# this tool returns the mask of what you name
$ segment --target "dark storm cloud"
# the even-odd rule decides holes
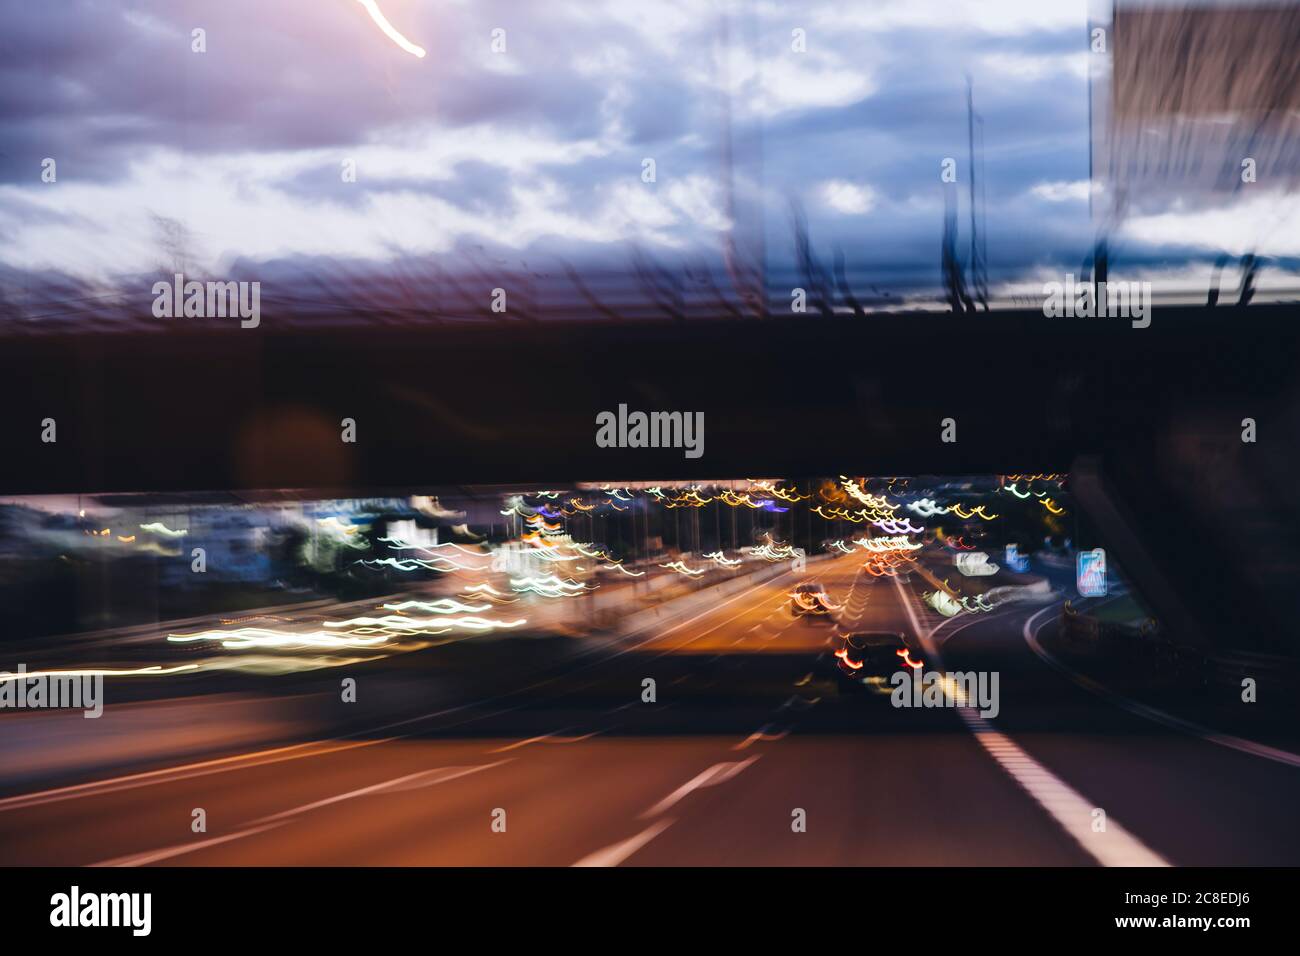
[[[609,221],[611,198],[629,184],[676,217],[676,246],[659,255],[718,255],[718,232],[684,215],[674,187],[722,182],[725,140],[723,82],[714,65],[722,29],[715,5],[681,18],[672,3],[642,10],[644,22],[614,16],[601,5],[381,2],[396,28],[429,51],[422,61],[397,50],[353,0],[20,3],[3,0],[6,29],[0,41],[0,183],[38,189],[41,158],[58,157],[60,182],[142,191],[138,167],[164,149],[198,172],[230,156],[244,164],[224,195],[196,196],[217,208],[194,210],[196,233],[211,234],[222,203],[284,200],[306,220],[316,216],[339,229],[339,250],[331,256],[301,251],[295,233],[262,257],[278,258],[277,274],[324,272],[347,260],[357,231],[374,222],[377,197],[429,197],[474,225],[448,241],[453,251],[480,246],[519,264],[563,253],[603,266],[625,263],[632,238],[602,224],[603,241],[527,224],[531,248],[481,225],[527,213],[528,196],[553,189],[558,213],[584,226]],[[1009,272],[1046,261],[1075,262],[1087,203],[1048,201],[1031,191],[1036,184],[1077,182],[1087,177],[1087,86],[1066,60],[1085,49],[1081,2],[1078,27],[1005,35],[938,18],[935,26],[815,31],[806,63],[831,78],[869,76],[864,92],[826,99],[826,90],[788,78],[790,18],[763,9],[729,25],[740,71],[758,60],[754,81],[731,96],[732,158],[739,197],[755,206],[735,213],[747,230],[763,222],[776,267],[793,261],[790,201],[801,204],[817,254],[828,259],[836,248],[861,267],[925,275],[936,268],[944,205],[938,163],[948,155],[967,165],[966,75],[971,75],[984,132],[980,167],[991,260]],[[449,153],[427,170],[412,162],[430,129],[434,146],[454,146],[482,133],[565,147],[519,159],[503,148]],[[68,216],[38,194],[0,199],[0,226],[9,232]],[[827,204],[822,189],[828,181],[845,182],[874,195],[870,210],[855,215]],[[338,162],[359,150],[392,163],[372,161],[356,186],[340,182]],[[216,234],[210,244],[228,260],[245,255],[241,241]],[[649,155],[658,163],[660,182],[640,188],[640,160]],[[494,59],[488,42],[497,25],[507,30],[508,55]],[[205,29],[207,53],[190,52],[190,30]],[[402,229],[383,229],[399,255]],[[357,255],[362,268],[376,252]]]
[[[56,4],[7,3],[0,103],[0,148],[6,159],[0,172],[6,182],[26,179],[44,156],[70,157],[87,179],[114,178],[132,152],[162,145],[202,153],[304,149],[358,143],[379,130],[425,118],[452,125],[525,119],[553,123],[564,135],[582,139],[598,131],[603,85],[563,69],[553,45],[536,38],[545,78],[485,73],[466,42],[438,45],[425,62],[398,60],[359,5],[343,0],[268,4],[255,0],[228,0],[222,3],[95,3],[82,1]],[[190,33],[195,28],[206,30],[206,53],[192,53]],[[487,49],[488,31],[480,29],[476,49]],[[290,13],[320,14],[320,25]],[[517,47],[530,31],[517,30]]]

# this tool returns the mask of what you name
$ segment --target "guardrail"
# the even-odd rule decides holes
[[[1300,660],[1276,655],[1237,652],[1223,653],[1207,652],[1178,643],[1152,618],[1138,626],[1119,622],[1103,621],[1074,607],[1070,600],[1063,603],[1060,621],[1062,635],[1069,650],[1075,653],[1117,657],[1137,666],[1151,668],[1154,673],[1175,677],[1189,686],[1240,689],[1246,677],[1288,695],[1300,679]]]
[[[1168,638],[1155,619],[1149,618],[1140,625],[1103,620],[1081,611],[1068,600],[1063,603],[1060,620],[1062,636],[1072,652],[1115,657],[1151,668],[1154,672],[1173,675],[1195,684],[1203,684],[1208,678],[1208,657],[1201,651],[1176,644]]]

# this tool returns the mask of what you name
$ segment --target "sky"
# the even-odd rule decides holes
[[[180,269],[193,276],[262,278],[292,291],[324,276],[385,277],[396,263],[426,262],[448,272],[624,273],[637,255],[671,270],[696,262],[724,279],[728,257],[764,263],[775,277],[793,268],[797,217],[819,259],[843,258],[854,283],[911,294],[937,289],[945,200],[940,164],[956,159],[959,246],[968,242],[967,78],[980,124],[981,229],[994,282],[1077,269],[1089,251],[1088,38],[1085,0],[885,0],[867,3],[693,2],[376,0],[371,5],[426,56],[412,56],[387,36],[361,0],[0,1],[0,293],[10,300],[57,279],[95,288],[141,288]],[[1116,236],[1116,254],[1175,271],[1222,249],[1300,257],[1300,210],[1293,195],[1259,192],[1232,200],[1182,201],[1131,217]],[[1279,217],[1261,243],[1257,217]],[[41,180],[44,160],[54,159],[56,182]],[[644,182],[645,160],[654,160],[655,182]],[[195,29],[202,29],[205,52],[193,50]]]

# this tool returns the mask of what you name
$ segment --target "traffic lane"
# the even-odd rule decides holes
[[[55,803],[28,811],[25,817],[14,816],[16,811],[0,815],[0,829],[17,837],[9,846],[14,854],[33,854],[40,845],[52,848],[44,862],[70,862],[65,850],[90,845],[105,856],[124,855],[134,848],[123,844],[143,834],[150,834],[154,816],[151,807],[176,804],[169,791],[152,784],[146,788]],[[252,769],[236,764],[227,766],[221,775],[205,773],[198,784],[181,781],[165,786],[180,789],[180,804],[189,804],[187,815],[206,794],[221,797],[222,789],[214,780],[224,783],[252,774],[257,783],[244,785],[268,794],[276,794],[278,765]],[[333,789],[335,782],[371,785],[336,773],[326,768],[320,776],[296,776],[288,792],[306,802],[321,791]],[[735,618],[727,608],[719,608],[699,622],[697,629],[682,628],[687,641]],[[562,715],[548,708],[544,693],[535,698],[524,698],[522,703],[505,711],[524,709],[540,711],[543,718],[559,719]],[[349,767],[374,759],[371,753],[358,757],[353,746],[388,746],[360,736],[347,745]],[[741,616],[759,612],[774,596],[770,587],[762,590],[750,608],[742,606]],[[621,691],[625,702],[636,702],[640,683],[625,681]],[[113,820],[113,826],[99,827],[85,809],[91,799],[97,804],[93,815]],[[482,714],[454,718],[450,722],[468,731],[467,725],[485,719]],[[618,663],[635,673],[645,669],[634,658],[620,656]],[[534,689],[560,695],[573,689],[550,681],[546,687]],[[427,733],[440,724],[446,729],[447,720],[400,731]],[[563,716],[588,717],[579,705],[577,713]],[[743,724],[750,720],[744,714],[732,716]],[[315,763],[328,757],[302,757]],[[305,788],[300,794],[295,786],[299,783]],[[649,712],[657,713],[663,708],[651,708]],[[594,662],[608,666],[608,660]],[[484,733],[481,722],[477,732]],[[101,802],[107,807],[101,814]]]
[[[392,749],[368,757],[372,777],[393,773],[394,787],[348,797],[340,787],[332,802],[287,808],[270,829],[260,830],[256,819],[242,830],[249,835],[170,859],[180,865],[476,865],[491,866],[568,865],[600,855],[631,838],[673,823],[670,799],[674,793],[721,762],[734,740],[714,737],[632,738],[574,740],[496,741],[450,766],[432,741],[415,741],[402,744],[425,765],[466,772],[447,780],[447,773],[402,781],[403,765],[390,765]]]
[[[952,710],[891,707],[887,686],[874,691],[842,684],[826,660],[803,681],[799,698],[809,706],[795,709],[773,724],[777,739],[756,742],[752,752],[762,758],[727,788],[693,793],[674,826],[636,854],[630,862],[646,865],[1089,865],[1095,861],[987,755]],[[912,631],[901,593],[888,579],[871,577],[859,582],[866,600],[845,629]],[[799,809],[807,826],[803,833],[794,827]]]
[[[658,732],[682,732],[692,720],[696,726],[734,731],[751,722],[784,710],[818,670],[828,668],[836,638],[835,615],[793,615],[789,594],[796,583],[813,580],[826,588],[833,602],[842,602],[859,576],[860,560],[838,559],[822,565],[817,574],[803,576],[797,581],[775,582],[758,592],[753,603],[736,614],[703,622],[692,632],[681,634],[668,650],[658,650],[641,667],[644,674],[655,675],[680,671],[668,681],[659,680],[662,702],[678,705],[668,722],[657,718],[658,711],[642,709],[637,714]]]
[[[228,756],[277,741],[303,740],[319,733],[318,698],[324,695],[292,692],[272,698],[263,695],[227,693],[106,705],[100,718],[88,722],[78,710],[11,711],[0,715],[0,797],[87,780],[88,775],[110,775],[171,765],[197,756]]]
[[[762,584],[743,600],[729,607],[721,607],[689,626],[667,633],[653,644],[654,654],[706,654],[727,653],[750,636],[753,632],[776,633],[793,622],[788,609],[788,592],[794,586],[792,577]]]
[[[568,807],[605,792],[631,792],[645,805],[708,767],[680,765],[682,752],[728,761],[765,715],[771,714],[795,667],[786,662],[781,682],[770,689],[772,697],[747,711],[732,705],[718,712],[719,693],[707,693],[705,709],[691,704],[683,687],[667,687],[657,704],[647,705],[637,699],[589,723],[625,736],[605,737],[589,744],[603,754],[596,762],[578,763],[555,778],[537,778],[531,765],[540,760],[555,760],[551,749],[564,748],[558,759],[566,766],[585,752],[588,731],[582,726],[560,727],[558,722],[591,716],[581,711],[567,714],[557,701],[530,710],[480,715],[458,731],[493,732],[512,726],[521,733],[520,718],[533,718],[535,736],[512,740],[406,740],[280,765],[239,770],[211,778],[188,780],[96,798],[94,813],[85,813],[86,800],[66,801],[5,818],[5,832],[24,832],[13,849],[27,859],[48,862],[86,862],[74,854],[92,846],[99,858],[120,857],[173,845],[179,826],[188,826],[192,806],[203,806],[211,824],[207,838],[185,835],[188,843],[219,838],[256,826],[258,817],[283,811],[283,804],[306,805],[422,771],[419,763],[433,761],[444,769],[473,768],[479,751],[489,763],[526,757],[526,766],[510,767],[499,791],[516,799],[530,787],[542,786],[551,792],[577,787],[562,803]],[[200,851],[225,862],[277,862],[277,847],[290,847],[311,823],[296,821],[293,829],[280,836],[253,834]],[[390,836],[369,826],[354,845],[324,844],[337,862],[352,860],[363,844],[381,847]],[[701,729],[714,723],[732,727],[734,734],[699,748]],[[541,848],[509,844],[522,854],[511,861],[560,862]],[[420,854],[413,861],[474,862],[477,858]],[[663,734],[676,732],[666,740],[632,735]],[[404,861],[381,852],[374,861]],[[278,840],[268,852],[255,851],[269,840]],[[570,831],[557,816],[549,827]],[[408,761],[395,758],[408,752],[421,755]],[[636,782],[644,790],[628,790],[628,782]],[[618,757],[624,744],[632,757]],[[606,832],[595,829],[595,840],[604,839]],[[106,830],[95,821],[113,821]],[[781,661],[767,654],[762,663]],[[542,735],[549,717],[551,733]],[[291,850],[291,861],[304,860]],[[159,830],[159,817],[169,822]]]
[[[634,865],[762,866],[767,865],[889,866],[934,865],[1087,865],[1094,862],[1005,775],[947,712],[893,709],[884,698],[865,702],[856,714],[839,713],[830,718],[834,729],[802,725],[791,735],[758,746],[759,760],[724,788],[696,792],[683,806],[674,825],[628,861]]]
[[[195,809],[204,810],[208,835],[227,834],[256,818],[429,767],[430,753],[419,754],[381,739],[337,742],[328,749],[295,751],[291,758],[264,762],[249,760],[178,768],[143,781],[115,777],[120,789],[111,786],[69,799],[57,792],[33,804],[0,809],[1,857],[6,864],[81,865],[204,838],[193,830]],[[446,742],[437,758],[451,765],[478,759],[483,748],[477,740],[469,743]]]
[[[414,768],[389,766],[388,751],[398,745],[363,739],[353,741],[341,755],[303,757],[310,760],[311,774],[302,774],[297,762],[286,786],[279,785],[286,763],[260,767],[235,766],[218,774],[52,804],[0,815],[0,827],[16,837],[9,845],[13,854],[38,856],[45,862],[87,862],[76,855],[93,846],[95,856],[116,857],[141,852],[140,837],[156,844],[162,837],[173,836],[178,821],[189,827],[193,808],[202,807],[213,820],[241,820],[245,823],[288,799],[301,805],[336,795],[334,791],[375,786],[374,775]],[[681,628],[682,640],[689,643],[731,623],[755,620],[786,593],[778,584],[762,588],[748,607],[742,606],[738,615],[723,607],[702,619],[695,627]],[[541,735],[543,723],[590,716],[583,710],[561,714],[554,701],[528,700],[525,713],[514,716],[533,720],[533,728]],[[638,733],[652,732],[673,704],[674,691],[669,686],[664,704],[636,709],[621,715],[620,721],[639,723]],[[461,726],[460,732],[489,732],[493,713],[453,721]],[[745,726],[770,709],[774,701],[765,701],[750,715],[729,707],[728,722]],[[634,676],[646,667],[630,654],[616,661]],[[639,683],[623,681],[625,703],[638,703]],[[441,742],[435,746],[475,747],[476,742]],[[260,802],[243,803],[245,793],[261,794]],[[168,815],[176,806],[186,813],[173,819]],[[821,641],[820,630],[809,629],[810,638]],[[94,814],[86,813],[87,802],[95,801]],[[564,686],[549,687],[563,697]],[[97,820],[112,821],[108,827],[98,825]],[[167,813],[156,812],[156,808],[170,808]]]
[[[913,620],[915,608],[909,610],[894,578],[889,576],[877,577],[864,572],[860,574],[854,589],[838,622],[838,629],[842,634],[857,631],[887,631],[901,634],[910,639],[919,638]]]
[[[222,820],[243,817],[242,823],[252,827],[261,816],[285,812],[283,806],[274,810],[269,804],[292,803],[296,806],[304,806],[323,801],[335,801],[319,808],[323,812],[334,806],[340,807],[362,797],[339,800],[340,796],[359,789],[372,788],[414,774],[433,774],[416,780],[436,780],[439,787],[449,787],[464,780],[463,786],[471,786],[470,777],[479,774],[478,769],[444,782],[437,772],[457,769],[483,768],[482,773],[502,769],[498,761],[491,761],[486,765],[469,761],[474,755],[473,748],[479,741],[437,741],[420,740],[412,742],[419,745],[416,751],[438,763],[438,767],[417,766],[399,761],[395,763],[391,755],[395,749],[411,752],[406,746],[395,744],[376,745],[375,749],[357,750],[336,758],[329,755],[310,758],[312,774],[294,778],[302,784],[297,790],[285,791],[281,786],[283,767],[250,768],[237,773],[241,780],[253,776],[253,781],[216,793],[215,817]],[[123,829],[110,828],[110,833],[128,832],[136,836],[143,834],[160,838],[174,833],[176,821],[169,819],[168,825],[155,834],[150,828],[150,820],[159,817],[151,809],[156,806],[180,807],[188,814],[181,821],[188,827],[188,815],[201,799],[212,801],[215,789],[210,778],[204,781],[178,781],[167,786],[177,788],[179,792],[149,793],[150,799],[141,803],[144,813],[133,816],[131,807],[114,806],[105,813],[109,819],[128,821]],[[673,741],[666,745],[663,740],[616,740],[616,745],[629,744],[629,749],[641,752],[637,767],[629,772],[640,781],[662,787],[670,783],[677,766],[660,767],[657,755],[677,753],[680,743],[699,744],[699,738],[685,741]],[[272,850],[264,858],[249,848],[261,846],[267,840],[289,840],[293,833],[302,834],[303,828],[294,819],[295,829],[286,831],[277,837],[270,831],[254,834],[198,851],[203,854],[228,855],[240,854],[238,860],[256,859],[275,863],[278,859]],[[47,820],[44,824],[59,833],[69,833],[69,837],[77,846],[102,845],[107,855],[121,856],[140,852],[139,845],[127,847],[106,842],[101,829],[89,834],[75,834],[65,821],[56,821],[52,824]],[[576,756],[564,758],[581,764],[586,749],[585,742],[580,740],[566,741],[545,740],[501,745],[512,749],[518,744],[520,749],[538,748],[536,752],[549,753],[554,741]],[[334,849],[340,855],[349,856],[362,852],[363,846],[382,846],[387,838],[381,833],[365,834],[359,845]],[[529,771],[535,761],[530,761],[511,771],[510,776],[495,793],[511,793],[516,785],[512,782],[516,773]],[[656,718],[666,710],[662,707],[635,708],[629,716],[647,715]],[[262,794],[261,805],[243,805],[247,793]],[[608,787],[617,790],[620,782],[601,779],[599,790]],[[716,749],[706,746],[699,756],[717,756]],[[338,760],[345,760],[346,773],[337,773]],[[657,764],[651,773],[646,772],[646,762]],[[603,840],[608,833],[599,830],[595,835]],[[31,828],[32,833],[40,833],[40,824]],[[605,750],[610,741],[602,741],[600,747]],[[713,625],[707,619],[701,626],[706,628]],[[390,859],[388,855],[381,853],[377,859]],[[109,799],[122,800],[120,795],[111,795]],[[553,862],[543,854],[537,859]],[[222,782],[234,782],[234,774]],[[391,794],[375,793],[376,799]],[[398,837],[393,845],[399,845],[404,842]],[[476,854],[483,848],[470,847]],[[485,747],[485,753],[499,748]],[[431,746],[436,753],[425,753]],[[513,763],[515,757],[502,758]],[[186,792],[187,787],[202,788]],[[449,753],[445,750],[449,745],[454,748]],[[69,801],[64,807],[81,801]],[[214,809],[205,807],[211,816]],[[564,789],[558,783],[553,789]],[[244,848],[236,847],[237,843],[245,844]],[[151,848],[158,849],[157,840]],[[278,826],[289,827],[288,822]],[[421,860],[428,855],[422,852]],[[533,786],[529,783],[520,786]]]
[[[554,863],[577,847],[598,856],[610,846],[654,832],[653,845],[676,826],[653,818],[640,828],[645,810],[633,815],[629,807],[659,791],[655,807],[720,763],[752,772],[762,763],[734,753],[743,740],[696,738],[490,741],[404,741],[343,754],[311,758],[296,790],[285,791],[283,765],[242,771],[213,788],[211,780],[177,781],[134,808],[114,806],[96,817],[127,822],[109,833],[131,832],[136,846],[105,844],[102,829],[78,834],[56,821],[52,826],[79,846],[101,846],[115,856],[189,848],[213,839],[238,838],[158,860],[182,863],[386,862],[440,863]],[[522,809],[525,821],[546,820],[542,829],[522,828],[525,839],[483,842],[501,836],[482,822],[485,800],[506,812],[508,834],[511,816],[507,801]],[[178,823],[189,826],[188,812],[205,799],[210,820],[240,820],[230,828],[172,842]],[[779,862],[814,862],[828,857],[814,840],[778,851]],[[771,819],[762,803],[730,821],[749,824],[757,847]],[[881,810],[899,814],[923,804],[914,793],[887,793]],[[266,816],[318,805],[274,822],[274,829],[258,830]],[[784,784],[808,774],[801,764],[775,778]],[[863,728],[833,720],[826,729],[859,735]],[[814,806],[817,815],[842,820],[844,808]],[[919,745],[926,750],[952,741],[946,732]],[[853,751],[864,744],[853,736],[832,741]],[[589,823],[575,828],[572,818],[575,805]],[[679,798],[682,805],[709,788],[700,786]],[[663,708],[636,709],[631,714],[662,715]],[[847,767],[873,756],[849,753]],[[432,828],[436,839],[427,844],[418,836]],[[611,812],[603,816],[592,809],[592,799]],[[911,717],[888,708],[884,719]],[[537,834],[563,834],[548,842]],[[863,849],[865,863],[878,859]],[[413,788],[389,793],[385,786]],[[825,786],[836,792],[834,774]],[[719,791],[744,781],[738,776]],[[376,813],[356,811],[376,804]],[[424,790],[426,799],[411,803]]]
[[[589,854],[620,838],[623,830],[663,796],[717,762],[729,760],[743,737],[689,733],[667,738],[648,737],[635,725],[637,710],[606,715],[606,731],[541,725],[516,735],[352,741],[332,751],[266,764],[237,764],[216,773],[155,779],[147,785],[0,811],[0,835],[4,864],[73,865],[145,857],[162,852],[161,863],[447,863],[568,862],[575,847]],[[496,807],[522,822],[509,841],[480,845],[475,823],[486,822]],[[193,832],[194,810],[203,809],[207,831]],[[542,832],[566,834],[563,840],[532,839]],[[284,833],[251,832],[268,823]],[[645,705],[644,712],[662,715],[669,709]],[[509,859],[482,851],[509,848]],[[468,778],[491,773],[480,785]]]
[[[210,782],[182,781],[153,796],[150,808],[169,807],[168,824],[122,855],[181,848],[244,833],[236,839],[158,860],[178,865],[345,864],[555,865],[589,857],[650,832],[647,846],[631,854],[633,862],[843,864],[1086,862],[1061,851],[1059,831],[1046,831],[1015,788],[955,730],[949,712],[896,710],[882,698],[853,697],[818,708],[809,735],[750,745],[735,737],[615,737],[461,741],[414,740],[314,759],[294,790],[286,789],[283,769],[254,768],[215,791]],[[207,835],[174,835],[192,804],[206,800],[210,824]],[[793,809],[803,808],[815,825],[799,835],[789,829]],[[505,810],[505,834],[491,829],[496,810]],[[695,787],[690,784],[717,767],[722,770]],[[148,818],[131,822],[144,832]]]
[[[462,663],[453,682],[438,664],[472,650],[469,646],[433,648],[356,675],[363,686],[358,703],[338,705],[337,679],[324,681],[318,672],[297,676],[227,679],[216,686],[203,677],[204,695],[133,701],[120,699],[101,720],[86,724],[77,713],[10,714],[9,721],[41,730],[43,739],[18,731],[5,737],[11,760],[5,762],[0,788],[12,794],[127,772],[158,769],[170,763],[239,755],[240,748],[319,741],[326,735],[357,733],[430,712],[432,700],[420,688],[432,679],[446,711],[458,712],[482,700],[515,706],[547,699],[603,667],[606,661],[653,647],[661,638],[657,632],[644,639],[616,642],[604,639],[495,640],[491,645],[510,652],[490,654],[490,673],[475,673]],[[732,605],[725,601],[700,619],[729,615]],[[119,725],[126,719],[132,733],[124,735]],[[684,629],[680,640],[689,641],[693,631]],[[461,679],[470,677],[472,684],[462,687]],[[114,700],[123,690],[114,685]],[[188,685],[177,680],[177,692]]]
[[[973,623],[943,644],[946,663],[950,670],[998,670],[1001,711],[995,723],[1034,757],[1175,865],[1292,865],[1300,855],[1300,829],[1294,824],[1294,807],[1300,799],[1300,769],[1236,751],[1146,720],[1082,689],[1037,657],[1024,641],[1024,624],[1042,607],[1026,607],[1009,616]]]
[[[682,687],[667,689],[661,703],[644,703],[638,695],[640,686],[628,680],[621,705],[597,711],[586,702],[539,701],[528,707],[481,709],[442,720],[437,730],[402,728],[411,736],[395,741],[380,735],[325,742],[318,749],[271,750],[265,758],[201,764],[142,778],[118,778],[90,791],[60,791],[26,798],[35,805],[0,807],[0,831],[6,860],[74,864],[87,846],[100,858],[139,852],[141,837],[148,845],[166,837],[178,839],[178,827],[189,828],[193,809],[201,806],[215,826],[221,820],[224,831],[259,814],[280,810],[286,801],[300,805],[380,783],[404,770],[415,774],[421,766],[405,767],[394,755],[406,754],[411,743],[422,744],[421,757],[456,766],[473,761],[478,753],[509,753],[539,743],[545,748],[611,732],[644,735],[664,732],[699,736],[709,724],[734,727],[737,735],[772,708],[770,699],[743,706],[718,707],[710,698],[708,707],[674,707],[687,695]]]
[[[797,621],[791,613],[789,594],[797,584],[807,581],[821,581],[831,585],[842,583],[852,576],[856,566],[841,559],[833,559],[808,574],[785,574],[754,587],[743,599],[730,603],[724,603],[688,626],[666,631],[653,643],[658,653],[724,654],[754,638],[766,640],[773,650],[814,648],[822,642],[818,631],[805,627],[791,628]],[[813,620],[797,619],[808,625],[816,624]]]
[[[305,747],[269,748],[226,759],[183,765],[147,775],[110,778],[85,789],[46,791],[16,797],[0,807],[0,862],[74,865],[123,856],[189,839],[194,809],[203,808],[209,822],[208,832],[228,833],[263,815],[306,804],[436,766],[469,766],[502,747],[507,754],[525,741],[542,738],[549,743],[625,727],[636,733],[649,733],[641,714],[653,721],[673,720],[672,704],[642,704],[637,683],[626,681],[623,701],[639,709],[620,706],[600,711],[576,702],[535,701],[528,707],[482,707],[382,733],[323,741]],[[728,711],[737,728],[747,727],[753,719]],[[755,713],[764,713],[771,707],[766,701]]]

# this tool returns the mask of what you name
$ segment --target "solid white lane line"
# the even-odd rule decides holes
[[[656,837],[674,823],[674,819],[666,818],[656,822],[640,833],[628,839],[597,851],[572,864],[573,867],[616,867]]]
[[[360,736],[415,724],[434,718],[464,711],[554,683],[559,678],[549,678],[518,689],[470,703],[457,705],[329,739],[310,741],[204,761],[17,795],[0,799],[0,812],[65,800],[92,796],[284,761],[328,754],[349,749],[373,746],[409,737],[411,732],[381,738],[340,743]],[[791,573],[786,571],[744,590],[701,613],[671,626],[653,636],[594,661],[585,667],[607,662],[648,645]],[[523,708],[521,703],[484,716],[493,716]],[[316,749],[298,753],[309,748]]]
[[[390,742],[398,736],[379,739],[358,741],[321,748],[321,741],[315,741],[275,748],[97,781],[62,787],[0,799],[0,812],[81,797],[110,793],[161,783],[183,780],[195,777],[332,753]],[[292,753],[313,746],[317,749],[301,753]]]
[[[261,826],[245,829],[234,833],[196,842],[176,845],[171,847],[116,858],[89,865],[96,868],[118,867],[123,868],[137,867],[193,852],[204,848],[229,842],[269,830],[282,825],[281,823],[269,823]]]
[[[259,824],[282,820],[317,809],[362,796],[420,788],[447,782],[508,763],[509,759],[483,765],[437,768],[418,772],[320,800],[257,819],[252,823]]]
[[[788,728],[775,733],[769,733],[773,725],[769,723],[764,725],[756,731],[748,736],[745,740],[733,745],[732,750],[737,751],[746,749],[756,742],[774,742],[785,738],[791,732]]]
[[[558,678],[550,678],[515,690],[470,703],[452,706],[428,713],[324,740],[309,741],[204,761],[28,793],[0,799],[0,812],[65,800],[98,795],[289,760],[322,755],[396,741],[412,735],[407,733],[376,739],[344,742],[363,735],[419,723],[435,717],[445,716],[523,693],[554,682]],[[792,573],[785,571],[745,589],[711,608],[635,644],[593,661],[588,667],[607,662],[637,650],[730,604]],[[488,717],[521,708],[523,704],[501,709]],[[337,606],[348,607],[368,603],[374,598]],[[614,713],[636,703],[632,702],[609,711]],[[712,628],[706,634],[731,621],[734,617]],[[633,635],[642,633],[654,625],[648,625]],[[214,616],[205,616],[194,620],[207,620]],[[308,748],[317,748],[301,753],[294,753]],[[394,598],[406,593],[388,596]]]
[[[742,617],[749,613],[756,607],[760,607],[762,603],[770,599],[770,595],[764,595],[759,602],[750,607],[747,607],[731,617],[726,619],[699,633],[678,647],[683,647],[696,642],[705,636]],[[699,618],[715,612],[719,608],[731,602],[723,602],[691,620],[693,621]],[[666,651],[657,656],[663,656],[678,648],[676,648]],[[762,582],[758,587],[770,582]],[[683,622],[684,625],[691,622]],[[741,592],[745,594],[750,592]],[[662,633],[668,633],[668,630]],[[791,572],[784,572],[787,574]],[[662,637],[662,634],[658,636]]]
[[[958,715],[987,754],[1087,853],[1104,866],[1133,866],[1166,867],[1172,865],[1107,813],[1104,832],[1093,831],[1093,810],[1098,807],[1033,758],[1010,737],[996,730],[992,721],[967,704],[960,688],[949,678],[943,683],[945,694],[956,702]],[[921,639],[937,670],[947,674],[941,656],[927,632]],[[914,620],[908,595],[900,586],[900,595]]]
[[[531,737],[527,740],[520,740],[494,750],[487,750],[487,753],[505,753],[509,750],[515,750],[521,747],[526,747],[530,744],[580,744],[585,740],[600,736],[604,731],[594,730],[586,734],[578,734],[565,737],[559,736],[564,731],[557,731],[553,734],[547,734],[537,737]]]
[[[582,742],[593,738],[601,734],[600,730],[590,732],[585,734],[568,736],[560,736],[565,731],[561,730],[542,735],[531,737],[485,751],[490,754],[504,753],[536,743],[563,744]]]
[[[655,816],[670,808],[697,789],[719,785],[731,779],[758,760],[762,754],[756,754],[742,761],[718,763],[708,768],[675,790],[646,811],[640,815],[642,819]]]
[[[600,661],[613,659],[631,651],[636,650],[690,624],[717,612],[717,610],[730,604],[792,573],[792,571],[785,571],[740,592],[685,620],[672,625],[657,633],[652,637],[629,648],[618,652]],[[753,608],[748,609],[698,635],[696,639],[741,616]],[[633,634],[638,634],[655,626],[650,624]]]
[[[489,754],[506,752],[526,746],[535,743],[547,740],[555,736],[559,731],[549,733],[520,740],[509,744],[484,751]]]
[[[1050,622],[1046,620],[1034,627],[1034,621],[1045,613],[1056,609],[1049,606],[1027,620],[1022,632],[1027,643],[1034,653],[1077,685],[1127,711],[1170,728],[1243,753],[1300,768],[1300,755],[1255,741],[1216,731],[1123,696],[1105,687],[1096,681],[1074,670],[1041,645],[1037,634]]]

